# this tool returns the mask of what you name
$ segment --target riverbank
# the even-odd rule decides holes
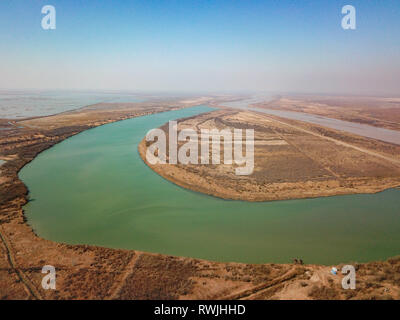
[[[356,264],[357,272],[357,290],[349,291],[341,289],[341,276],[334,276],[329,273],[330,267],[313,265],[287,264],[272,264],[256,265],[232,263],[219,263],[196,259],[175,257],[130,250],[122,250],[83,245],[68,245],[46,240],[38,237],[26,222],[22,207],[26,203],[28,190],[18,177],[19,170],[43,151],[73,135],[88,129],[107,123],[154,112],[164,111],[178,106],[165,105],[151,110],[148,105],[134,106],[121,110],[120,107],[107,111],[74,112],[62,115],[25,121],[22,129],[16,129],[0,136],[1,156],[10,159],[2,167],[2,182],[0,186],[0,231],[1,235],[0,282],[0,298],[5,299],[186,299],[323,299],[376,299],[399,298],[399,279],[397,270],[400,266],[400,259],[391,259],[385,262],[375,262],[364,264]],[[42,278],[41,269],[46,263],[55,266],[57,271],[57,290],[43,290],[40,285]]]

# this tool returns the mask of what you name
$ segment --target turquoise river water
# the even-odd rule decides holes
[[[20,176],[29,189],[30,201],[25,207],[28,222],[39,235],[47,239],[74,244],[91,244],[109,247],[133,249],[182,256],[187,256],[212,260],[257,263],[273,262],[278,263],[290,262],[292,258],[301,258],[307,263],[336,264],[342,262],[363,262],[391,257],[400,253],[400,190],[395,189],[372,195],[352,195],[310,199],[256,203],[240,201],[228,201],[183,189],[163,179],[146,166],[138,155],[137,145],[150,129],[158,127],[170,120],[194,115],[213,110],[205,105],[191,108],[155,114],[105,125],[83,132],[64,141],[44,152],[21,170]]]

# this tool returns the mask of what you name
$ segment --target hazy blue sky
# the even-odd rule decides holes
[[[381,0],[343,1],[328,0],[308,1],[285,0],[271,1],[233,0],[192,1],[146,0],[134,1],[20,0],[0,0],[0,88],[117,89],[124,90],[223,91],[248,90],[365,93],[400,93],[400,0]],[[343,30],[341,26],[341,7],[347,4],[355,6],[357,13],[357,30]],[[53,4],[57,11],[56,30],[41,29],[42,5]]]

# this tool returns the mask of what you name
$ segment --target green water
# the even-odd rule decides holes
[[[20,172],[20,176],[29,188],[31,201],[25,207],[28,222],[39,235],[47,239],[74,244],[83,243],[118,248],[124,248],[214,260],[258,263],[271,262],[288,262],[296,256],[308,263],[335,264],[341,262],[362,262],[386,258],[400,254],[400,190],[389,190],[375,195],[353,195],[314,199],[255,203],[223,200],[183,189],[163,179],[146,166],[138,155],[137,146],[149,129],[158,127],[169,120],[195,115],[212,109],[205,106],[198,106],[193,108],[157,114],[123,121],[95,128],[70,138],[42,153]]]

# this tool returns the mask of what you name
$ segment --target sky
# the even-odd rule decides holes
[[[257,0],[158,0],[121,1],[103,0],[0,0],[0,89],[71,89],[196,92],[289,92],[367,94],[400,94],[400,0],[383,0],[340,1],[332,0],[303,1],[291,0],[263,1]],[[42,30],[41,21],[44,16],[40,11],[44,5],[53,5],[56,10],[56,30]],[[343,5],[352,4],[356,10],[356,30],[344,30],[341,25]]]

